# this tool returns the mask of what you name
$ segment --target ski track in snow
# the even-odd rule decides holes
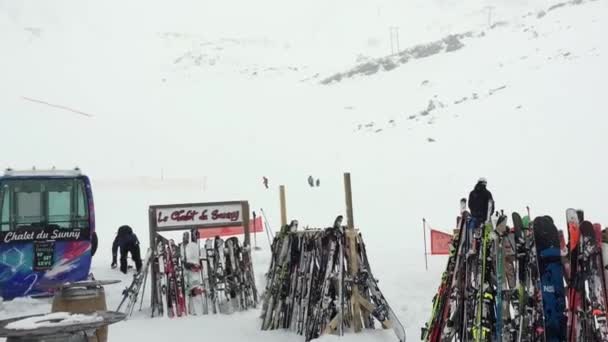
[[[240,4],[248,15],[233,12],[234,0],[225,5],[179,0],[170,7],[135,1],[116,14],[112,2],[79,4],[66,0],[51,8],[26,0],[18,4],[0,0],[0,39],[3,45],[0,86],[0,118],[11,127],[3,132],[4,140],[20,147],[3,149],[1,163],[14,168],[80,166],[92,179],[100,247],[91,267],[96,279],[121,279],[122,283],[106,287],[108,309],[116,308],[131,277],[109,269],[114,231],[122,224],[132,225],[146,249],[148,205],[246,199],[257,213],[263,207],[274,230],[279,230],[278,184],[287,185],[288,218],[299,219],[300,226],[327,227],[344,211],[342,171],[352,171],[355,221],[363,234],[372,269],[387,300],[406,327],[409,341],[418,340],[447,258],[429,256],[429,271],[424,269],[421,223],[424,216],[433,228],[449,231],[454,226],[460,197],[466,196],[479,176],[486,176],[499,209],[523,211],[528,204],[535,215],[551,214],[560,228],[565,227],[565,208],[582,207],[594,221],[608,223],[602,195],[608,193],[605,175],[608,121],[601,110],[608,70],[605,58],[608,8],[606,0],[561,3],[551,0],[516,3],[493,0],[493,28],[488,30],[486,1],[463,4],[417,1],[403,5],[381,0],[377,6],[316,2],[287,6],[273,0]],[[259,310],[224,316],[148,319],[149,292],[145,294],[144,309],[129,320],[110,326],[110,341],[167,341],[179,334],[232,341],[303,341],[302,337],[284,331],[260,332]],[[328,76],[347,70],[354,60],[382,60],[390,49],[386,27],[394,24],[401,27],[401,47],[416,46],[462,32],[484,32],[464,40],[462,49],[409,60],[398,67],[325,85],[318,84]],[[49,312],[51,299],[22,298],[3,303],[0,318]],[[257,242],[264,250],[254,252],[254,267],[260,293],[270,257],[266,234],[258,234]],[[93,119],[23,102],[22,94],[95,112]],[[344,337],[324,336],[319,340],[396,341],[392,331],[373,331]],[[148,15],[134,28],[132,16],[140,17],[139,6],[150,6]],[[321,179],[321,187],[312,189],[305,182],[309,174]],[[262,188],[262,176],[269,177],[270,190]],[[225,23],[213,19],[224,13]]]

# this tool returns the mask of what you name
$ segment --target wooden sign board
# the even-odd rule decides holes
[[[231,201],[229,202],[195,203],[163,205],[154,205],[149,207],[149,235],[150,247],[155,250],[157,234],[161,232],[190,230],[195,229],[203,230],[208,229],[214,229],[226,227],[243,227],[244,237],[244,246],[250,246],[250,228],[249,205],[247,201]],[[156,290],[156,283],[152,281],[152,289],[151,293],[153,314],[157,305],[155,296]],[[157,272],[153,266],[151,270],[153,280]]]
[[[236,204],[222,204],[200,205],[177,206],[167,207],[157,207],[154,209],[155,213],[155,223],[157,228],[178,227],[195,227],[199,228],[210,227],[215,227],[228,224],[234,226],[243,224],[243,207],[240,202]]]

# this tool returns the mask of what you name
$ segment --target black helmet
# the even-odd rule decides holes
[[[119,227],[118,231],[118,235],[125,235],[132,234],[133,232],[131,227],[127,225],[122,225],[124,226]]]

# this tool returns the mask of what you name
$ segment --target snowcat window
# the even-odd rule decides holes
[[[75,210],[78,219],[88,219],[88,202],[86,198],[86,193],[84,188],[84,184],[82,182],[78,182],[77,184],[76,195],[76,199],[75,203],[76,205],[76,210]]]
[[[48,216],[49,223],[53,223],[56,224],[62,228],[69,228],[71,218],[70,213],[70,194],[69,190],[63,191],[48,191],[48,206],[49,218]]]
[[[16,192],[16,204],[15,209],[16,209],[14,214],[17,221],[21,224],[26,224],[30,225],[39,222],[43,221],[42,205],[41,201],[42,195],[40,192],[27,192]]]
[[[83,182],[78,179],[27,179],[25,180],[5,180],[2,189],[2,208],[0,222],[2,230],[11,230],[23,227],[31,228],[42,227],[51,225],[60,228],[88,228],[88,205]]]
[[[4,191],[3,190],[1,199],[2,201],[2,208],[1,215],[3,218],[9,218],[10,208],[10,199],[9,201],[10,196],[10,192],[8,191]],[[2,220],[1,225],[1,231],[9,231],[10,229],[10,223],[8,220]],[[8,185],[4,187],[8,188]]]

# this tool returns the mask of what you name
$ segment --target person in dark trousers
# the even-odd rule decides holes
[[[117,251],[120,250],[120,272],[127,274],[127,258],[129,252],[132,259],[135,263],[137,272],[140,272],[142,267],[142,262],[140,252],[139,242],[137,236],[133,233],[132,228],[126,225],[124,225],[119,228],[112,247],[112,268],[116,268],[117,264]]]
[[[495,206],[491,192],[487,190],[487,181],[484,177],[480,178],[475,186],[474,190],[470,192],[468,202],[469,208],[471,212],[471,216],[475,219],[477,225],[484,223],[488,217],[488,206],[490,201],[492,201],[492,206],[491,210],[490,215],[493,214]]]

